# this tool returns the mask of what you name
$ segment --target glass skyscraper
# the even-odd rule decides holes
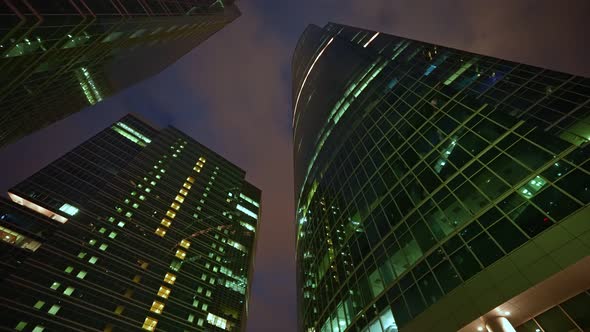
[[[293,55],[293,120],[300,328],[305,332],[482,331],[587,331],[590,327],[590,206],[590,79],[399,37],[330,23],[323,28],[309,25],[301,37]]]
[[[81,1],[59,0],[17,0],[0,2],[0,123],[3,128],[0,138],[0,146],[14,141],[101,100],[127,87],[161,71],[238,17],[240,13],[232,0],[123,0],[117,1],[103,0]]]
[[[244,331],[247,319],[250,285],[260,212],[261,191],[244,180],[245,172],[173,127],[157,129],[133,115],[128,115],[9,190],[9,198],[0,200],[0,253],[2,260],[0,267],[0,327],[23,331],[140,331]]]

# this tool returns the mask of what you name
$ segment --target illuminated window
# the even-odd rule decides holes
[[[207,318],[207,322],[212,325],[216,326],[223,329],[226,329],[227,325],[227,320],[223,318],[210,313],[208,313]]]
[[[76,256],[81,259],[85,257],[87,253],[85,252],[81,252]]]
[[[119,222],[118,222],[117,226],[120,227],[124,227],[125,223],[126,222],[121,221]]]
[[[202,157],[199,157],[199,161],[203,162],[204,164],[206,161],[206,159]]]
[[[186,180],[187,181],[191,183],[194,183],[195,179],[194,178],[189,176]]]
[[[163,298],[168,298],[171,291],[171,289],[164,286],[160,286],[159,290],[157,294],[159,296]]]
[[[23,321],[20,321],[15,328],[16,331],[22,331],[24,330],[28,323]]]
[[[70,273],[75,269],[71,266],[68,266],[64,271],[69,274]]]
[[[176,214],[174,211],[168,210],[166,214],[168,217],[173,218],[177,215]]]
[[[50,288],[54,290],[57,290],[60,286],[61,284],[58,282],[53,282]]]
[[[156,186],[156,182],[155,181],[151,181],[150,183],[152,186]]]
[[[161,314],[164,308],[164,303],[157,301],[153,301],[153,303],[151,307],[150,311],[160,314]]]
[[[115,310],[115,312],[114,310],[115,314],[119,315],[122,314],[125,308],[124,306],[120,305],[118,305]]]
[[[63,293],[64,295],[69,296],[74,292],[75,288],[70,286],[66,288]]]
[[[140,283],[141,281],[141,275],[135,275],[133,279],[133,282],[136,283]]]
[[[164,280],[165,282],[170,284],[172,285],[174,284],[176,279],[176,275],[170,273],[166,273]]]
[[[34,308],[39,309],[40,309],[44,306],[45,302],[40,300],[39,301],[38,300],[34,306]]]
[[[131,211],[130,213],[129,211],[125,213],[125,217],[129,218],[133,215]]]
[[[182,259],[183,261],[186,256],[186,252],[182,250],[178,249],[176,252],[175,256],[181,259],[181,261]]]
[[[236,208],[240,211],[251,217],[255,219],[258,219],[258,215],[255,213],[242,206],[238,204]]]
[[[170,266],[170,270],[171,269],[178,272],[181,266],[182,266],[182,262],[178,260],[174,259],[171,264]]]
[[[99,248],[101,251],[105,251],[108,247],[108,245],[106,244],[101,244]]]
[[[164,237],[166,233],[166,230],[164,228],[158,227],[155,232],[155,234],[156,234],[161,237]]]
[[[201,169],[202,168],[200,168],[197,166],[196,166],[192,169],[195,171],[200,173]]]
[[[188,194],[188,191],[184,189],[181,188],[179,192],[181,194],[185,196]]]
[[[171,207],[175,209],[176,210],[178,210],[180,208],[180,204],[179,204],[175,202],[174,201],[171,205]]]
[[[180,195],[177,195],[175,199],[179,202],[182,203],[184,202],[184,197]]]
[[[191,189],[192,186],[190,186],[192,185],[186,182],[183,184],[183,187],[187,189]]]
[[[137,203],[133,203],[132,207],[134,208],[138,208],[139,206],[139,204]]]
[[[32,332],[43,332],[45,328],[44,326],[40,325],[36,325],[34,329],[33,328]]]
[[[95,264],[97,262],[98,258],[94,256],[93,256],[87,261],[91,264]]]
[[[171,221],[169,219],[165,218],[163,218],[161,222],[161,225],[163,225],[167,227],[169,227],[171,225]]]
[[[69,204],[65,203],[59,208],[59,210],[68,214],[71,216],[72,216],[78,213],[79,209]]]
[[[108,237],[112,239],[114,239],[117,235],[117,233],[115,232],[110,232],[109,236]]]
[[[62,307],[58,305],[54,305],[48,310],[48,314],[52,315],[56,315],[60,309]]]
[[[204,166],[204,164],[200,162],[197,162],[197,166],[202,167]]]
[[[149,331],[154,331],[158,322],[158,320],[154,318],[147,316],[143,324],[142,328]]]
[[[87,274],[87,272],[82,270],[82,271],[79,272],[76,276],[76,277],[80,279],[84,279]]]
[[[180,245],[186,249],[188,249],[189,248],[191,243],[185,239],[183,239],[180,243]]]

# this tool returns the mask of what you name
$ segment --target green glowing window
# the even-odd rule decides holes
[[[70,273],[75,269],[71,266],[68,266],[64,271],[69,274]]]
[[[91,264],[95,264],[97,262],[98,258],[94,256],[93,256],[87,261]]]
[[[59,208],[59,210],[68,214],[71,216],[72,216],[78,213],[79,209],[69,204],[65,203]]]
[[[96,243],[96,239],[91,239],[90,241],[89,239],[89,243],[90,245],[94,245]]]
[[[518,192],[524,197],[528,199],[530,199],[536,195],[547,183],[547,182],[544,178],[540,176],[537,176],[531,180],[519,189]]]
[[[85,257],[87,253],[85,252],[81,252],[76,256],[81,259]]]
[[[101,251],[105,251],[108,247],[108,245],[106,244],[101,244],[99,248]]]
[[[109,238],[114,239],[117,235],[117,233],[115,232],[111,232],[108,236]]]
[[[27,325],[29,323],[22,321],[21,321],[16,325],[15,330],[19,331],[23,331]]]
[[[134,203],[133,205],[132,203],[132,207],[137,209],[139,206],[139,204],[138,203]]]
[[[40,300],[36,302],[34,306],[34,308],[39,309],[40,309],[44,306],[45,302]]]
[[[49,314],[52,315],[56,315],[61,308],[59,305],[53,305],[48,311]]]
[[[82,270],[82,271],[79,272],[76,276],[76,277],[80,279],[84,279],[87,274],[87,272]]]
[[[125,226],[125,222],[121,221],[117,224],[117,226],[122,228],[123,227]]]
[[[113,217],[109,217],[108,220],[110,222],[114,222],[115,220],[115,218]]]
[[[125,216],[129,218],[133,215],[133,213],[128,211],[128,212],[125,213]]]
[[[53,282],[51,286],[49,287],[53,290],[57,290],[60,286],[61,284],[58,282]]]
[[[107,231],[106,230],[104,227],[100,229],[99,232],[99,233],[103,234]]]
[[[45,327],[41,325],[37,325],[32,331],[33,332],[43,332],[45,328]]]
[[[64,295],[69,296],[74,292],[75,288],[70,286],[66,288],[63,293]]]

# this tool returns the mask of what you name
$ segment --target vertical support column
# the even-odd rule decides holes
[[[486,320],[486,328],[488,332],[516,332],[516,331],[510,322],[506,317],[498,316],[500,317],[496,317]]]

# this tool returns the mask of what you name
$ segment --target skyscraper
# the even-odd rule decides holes
[[[0,226],[2,263],[0,270],[0,326],[25,331],[99,330],[104,331],[240,331],[245,329],[248,312],[249,288],[259,220],[261,192],[244,179],[245,172],[173,127],[158,130],[133,115],[128,115],[8,191],[11,201],[0,200]]]
[[[305,332],[366,331],[519,331],[587,331],[590,327],[590,257],[590,98],[590,79],[390,35],[330,23],[323,28],[310,25],[301,36],[293,57],[293,123],[297,220],[297,254],[300,325]]]
[[[231,0],[140,1],[136,0],[110,1],[106,0],[86,1],[52,0],[18,0],[0,3],[0,122],[4,129],[0,135],[0,146],[4,145],[80,110],[87,106],[92,105],[130,85],[158,73],[238,17],[240,13]]]

